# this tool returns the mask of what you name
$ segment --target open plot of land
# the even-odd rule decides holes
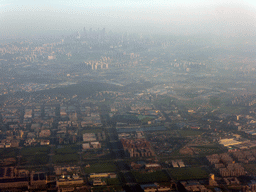
[[[189,168],[174,168],[168,169],[169,172],[173,179],[178,180],[182,180],[199,179],[208,178],[209,174],[204,168],[200,167],[193,167]]]
[[[85,168],[87,167],[84,168],[84,169],[86,173],[93,173],[108,172],[113,172],[117,171],[117,167],[116,166],[114,163],[109,162],[107,163],[100,163],[90,164],[90,167]]]
[[[136,181],[135,177],[134,176],[131,172],[126,172],[122,173],[123,172],[119,173],[119,177],[122,182],[125,183],[135,183]]]
[[[18,153],[18,149],[16,148],[3,148],[5,149],[0,149],[0,158],[7,158],[11,157],[15,158],[16,157]]]
[[[59,145],[55,150],[55,154],[52,158],[53,162],[56,163],[77,163],[79,160],[79,155],[78,153],[80,149],[78,145],[74,144],[70,145]]]
[[[244,164],[244,168],[249,172],[255,174],[256,172],[256,164],[254,163],[250,164]]]
[[[207,101],[200,99],[195,98],[193,99],[183,100],[179,100],[177,101],[177,105],[182,106],[186,106],[187,109],[198,109],[196,108],[201,107],[207,105]],[[190,96],[195,96],[197,95],[190,94],[186,94],[186,97],[190,98],[194,98],[192,97]]]
[[[26,165],[38,165],[47,164],[49,160],[49,156],[46,154],[34,154],[30,155],[22,156],[21,160],[21,164]]]
[[[21,158],[21,164],[26,165],[38,165],[47,164],[49,160],[49,158],[48,154],[50,150],[50,147],[48,146],[37,146],[33,147],[25,147],[20,150]]]
[[[77,163],[79,160],[79,155],[75,153],[71,153],[69,154],[55,154],[52,158],[53,162],[56,163]]]
[[[24,156],[36,155],[36,154],[40,155],[38,154],[48,154],[50,149],[50,147],[48,146],[37,146],[35,147],[25,147],[20,150],[21,155]]]
[[[55,149],[55,152],[58,154],[68,154],[75,153],[79,152],[79,146],[77,145],[61,145],[56,148],[58,149]]]
[[[106,181],[107,185],[120,185],[120,182],[118,178],[106,178]]]
[[[191,136],[197,136],[202,134],[204,132],[200,130],[180,130],[177,132],[181,135],[180,136],[184,137]]]
[[[147,122],[155,119],[157,117],[155,116],[149,116],[139,115],[138,118],[142,123],[147,123]]]
[[[223,113],[238,114],[240,114],[244,109],[245,111],[246,107],[240,106],[230,106],[222,105],[219,109],[220,112]]]
[[[149,119],[153,118],[154,120],[154,117],[150,116],[142,115],[138,115],[138,119],[141,120],[147,118],[151,118]]]
[[[136,172],[132,172],[133,175],[136,180],[136,182],[141,183],[158,182],[167,182],[169,181],[169,177],[168,176],[165,172],[161,171],[154,171],[156,172],[144,173]]]
[[[101,149],[91,149],[89,150],[88,150],[84,152],[83,152],[82,156],[84,160],[93,159],[99,158],[102,159],[110,159],[108,160],[112,159],[111,153],[108,152],[110,151],[104,151]]]
[[[81,134],[88,133],[98,133],[103,131],[103,129],[98,127],[85,127],[87,128],[82,128],[81,133]]]
[[[116,185],[112,185],[114,186],[108,186],[108,190],[111,191],[123,191],[123,190],[122,186]],[[96,186],[92,187],[92,190],[95,192],[99,192],[106,191],[106,187],[104,186]]]
[[[201,161],[197,158],[191,157],[187,157],[189,158],[184,158],[183,160],[185,165],[194,166],[192,167],[199,166],[201,165]]]
[[[125,115],[116,115],[112,117],[112,121],[116,122],[129,123],[139,123],[140,121],[138,117],[133,115],[129,115],[127,114]]]
[[[180,158],[184,158],[191,157],[191,155],[189,154],[182,154],[178,151],[180,151],[180,149],[176,150],[175,150],[171,153],[171,157],[174,159]]]
[[[197,154],[202,155],[207,155],[216,153],[220,153],[225,151],[225,147],[224,149],[221,145],[217,144],[214,144],[210,145],[206,145],[198,146],[194,146],[192,147],[194,152]]]

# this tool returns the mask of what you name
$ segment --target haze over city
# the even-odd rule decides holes
[[[0,191],[30,191],[79,192],[125,191],[154,192],[161,191],[218,192],[222,191],[243,192],[256,191],[256,58],[255,16],[256,1],[211,1],[189,0],[171,1],[163,0],[155,1],[125,0],[121,1],[107,0],[84,1],[78,0],[33,1],[29,0],[0,0]]]
[[[11,0],[2,0],[0,6],[0,11],[1,37],[7,37],[32,36],[47,34],[52,35],[66,33],[68,31],[77,31],[83,26],[90,28],[109,27],[112,31],[121,32],[128,32],[148,34],[170,34],[193,35],[198,34],[236,36],[254,36],[256,19],[255,10],[256,5],[254,1],[193,1],[186,0],[176,1],[165,1],[167,0],[155,1],[151,0],[145,1],[131,0],[125,1],[102,1],[98,0],[94,1],[71,1],[67,0],[61,1],[33,1],[25,0],[21,1]]]

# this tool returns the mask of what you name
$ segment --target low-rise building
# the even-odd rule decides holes
[[[84,181],[81,177],[76,174],[72,174],[74,175],[63,175],[57,179],[56,184],[59,188],[59,186],[72,185],[80,185],[84,183]]]

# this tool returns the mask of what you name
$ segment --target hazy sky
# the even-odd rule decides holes
[[[105,27],[107,31],[112,30],[112,31],[152,33],[189,34],[219,34],[237,36],[250,36],[256,34],[256,0],[250,0],[239,1],[231,0],[138,0],[0,0],[0,36],[5,37],[26,36],[47,33],[57,33],[61,31],[81,31],[83,27],[96,29]]]

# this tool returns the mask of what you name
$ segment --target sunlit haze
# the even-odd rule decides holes
[[[21,1],[13,0],[0,0],[0,15],[1,37],[11,37],[50,34],[60,34],[82,30],[83,27],[88,28],[100,28],[105,27],[106,29],[118,32],[134,32],[150,34],[154,33],[175,34],[187,35],[200,34],[209,34],[239,36],[252,36],[255,32],[256,17],[255,10],[256,3],[253,1],[225,1],[225,4],[221,1],[193,1],[189,0],[173,1],[162,0],[160,1],[147,0],[149,1],[135,0],[118,1],[110,0],[106,1],[100,0],[92,1],[72,0],[39,1],[25,0]]]

